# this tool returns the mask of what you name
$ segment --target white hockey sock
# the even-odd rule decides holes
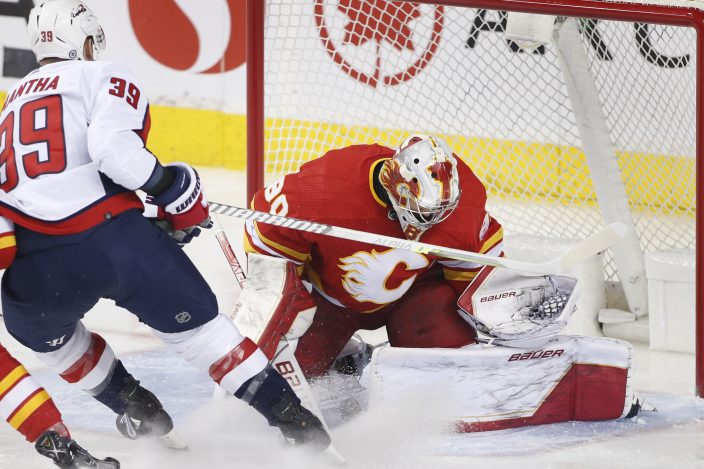
[[[262,351],[248,338],[242,336],[230,319],[220,313],[211,321],[195,329],[179,333],[165,333],[154,331],[157,336],[166,343],[180,356],[188,361],[200,370],[207,372],[213,380],[227,391],[234,394],[244,383],[264,369],[268,362]]]
[[[56,370],[65,381],[93,394],[101,392],[101,387],[110,380],[116,361],[114,352],[100,335],[88,331],[83,324],[79,322],[75,332],[65,345],[55,351],[36,354],[46,365]]]

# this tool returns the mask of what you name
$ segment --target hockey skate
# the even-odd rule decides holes
[[[322,451],[328,448],[331,443],[331,438],[320,420],[312,413],[300,404],[299,400],[295,396],[288,393],[284,393],[283,398],[275,405],[271,409],[271,422],[274,426],[278,427],[286,440],[289,444],[297,446],[307,446],[316,451]]]
[[[164,409],[161,403],[153,393],[139,385],[136,380],[120,392],[120,400],[124,403],[126,412],[118,416],[116,420],[117,427],[121,434],[130,439],[135,439],[145,436],[158,436],[165,445],[173,449],[186,449],[187,445],[175,431],[172,419]]]
[[[354,334],[348,343],[336,359],[328,375],[320,380],[324,385],[318,389],[318,397],[320,406],[328,423],[334,422],[341,423],[349,421],[355,417],[367,407],[368,401],[367,397],[368,391],[360,382],[364,370],[369,363],[375,347],[365,342],[358,334]],[[387,343],[377,345],[382,346]]]
[[[86,468],[101,469],[120,469],[120,463],[116,460],[109,457],[104,460],[97,459],[90,454],[70,438],[60,436],[56,431],[50,430],[43,433],[39,438],[35,444],[35,448],[40,454],[53,460],[55,464],[61,468],[72,469],[82,469]]]
[[[631,419],[637,417],[641,411],[657,411],[657,409],[637,395],[634,395],[632,403],[628,413],[624,418]]]

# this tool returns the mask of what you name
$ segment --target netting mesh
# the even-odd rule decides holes
[[[381,0],[266,0],[265,47],[265,155],[267,183],[334,147],[375,142],[395,147],[410,133],[431,133],[445,137],[453,150],[469,164],[488,188],[490,210],[509,233],[527,233],[567,239],[582,239],[604,225],[598,202],[583,150],[582,140],[553,43],[528,52],[505,38],[506,12]],[[606,121],[633,219],[643,251],[695,247],[695,62],[696,32],[690,28],[621,22],[576,19]],[[607,275],[614,279],[614,267],[609,260]]]

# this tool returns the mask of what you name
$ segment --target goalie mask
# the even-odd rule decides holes
[[[403,142],[393,158],[384,162],[380,175],[380,182],[387,192],[394,210],[398,216],[406,239],[417,240],[429,228],[447,218],[458,204],[460,196],[459,182],[455,157],[446,143],[439,138],[422,135],[413,135]]]
[[[485,267],[476,279],[459,298],[458,303],[460,316],[473,326],[477,332],[480,341],[506,346],[524,348],[540,347],[562,330],[575,310],[578,293],[576,278],[558,275],[548,276],[524,276],[507,269]]]
[[[86,38],[91,37],[93,48],[93,58],[97,59],[100,51],[105,49],[106,43],[105,36],[96,16],[81,2],[77,0],[48,0],[40,3],[31,10],[27,27],[31,45],[38,61],[48,58],[56,58],[74,60],[86,60],[84,53],[84,45]]]

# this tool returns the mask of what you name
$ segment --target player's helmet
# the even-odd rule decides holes
[[[460,196],[459,182],[456,159],[446,142],[436,137],[417,134],[409,137],[401,144],[393,158],[384,163],[380,173],[380,182],[387,191],[392,205],[398,217],[405,235],[409,239],[417,239],[429,228],[447,218],[458,204]]]
[[[87,37],[93,37],[93,56],[96,60],[100,51],[105,49],[106,42],[103,30],[99,24],[96,16],[79,0],[47,0],[40,3],[31,10],[27,27],[31,45],[38,61],[47,58],[55,58],[75,60],[85,60],[84,51],[84,44]]]

